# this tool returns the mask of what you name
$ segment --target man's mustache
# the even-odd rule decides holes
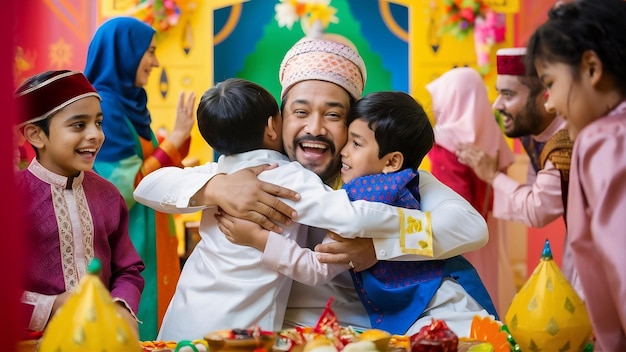
[[[317,136],[305,135],[306,136],[299,137],[294,140],[294,150],[297,145],[298,145],[304,142],[319,142],[323,143],[327,145],[331,152],[331,154],[335,154],[336,148],[334,142],[325,137],[321,136]]]

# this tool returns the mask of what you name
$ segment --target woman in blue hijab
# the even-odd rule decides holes
[[[86,63],[85,74],[102,98],[101,105],[104,116],[103,126],[105,141],[96,159],[94,170],[117,186],[124,198],[129,210],[129,234],[145,265],[143,273],[145,284],[138,312],[140,340],[151,340],[156,338],[161,319],[173,294],[180,271],[180,263],[177,251],[177,241],[171,216],[157,212],[134,201],[133,194],[135,187],[146,174],[165,166],[182,166],[181,160],[188,155],[191,130],[195,122],[194,113],[195,96],[192,91],[186,99],[183,92],[179,98],[174,128],[170,135],[160,143],[151,129],[151,117],[147,107],[147,95],[144,89],[152,69],[160,66],[156,55],[155,30],[146,23],[131,17],[117,17],[104,22],[97,30],[89,46]]]

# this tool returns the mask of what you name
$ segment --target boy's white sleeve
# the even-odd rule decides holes
[[[270,232],[266,245],[265,250],[261,258],[261,263],[274,270],[294,280],[310,286],[314,286],[330,282],[335,276],[348,269],[345,265],[333,264],[323,264],[318,260],[314,251],[308,248],[302,247],[295,241],[276,233]],[[300,226],[304,236],[306,236],[307,226]]]
[[[161,168],[145,176],[137,186],[133,194],[135,200],[144,205],[161,212],[173,214],[176,213],[193,213],[201,210],[207,208],[206,206],[189,206],[189,199],[200,190],[213,177],[217,174],[216,168],[217,164],[213,162],[199,166],[190,168],[168,167]]]

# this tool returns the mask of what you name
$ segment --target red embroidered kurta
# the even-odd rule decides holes
[[[27,246],[25,252],[27,257],[22,299],[24,314],[30,316],[29,329],[39,331],[44,329],[50,317],[52,306],[57,295],[75,288],[86,273],[87,264],[95,256],[102,261],[101,279],[115,300],[121,301],[136,314],[144,282],[140,273],[144,266],[128,235],[128,213],[124,200],[115,186],[93,172],[84,172],[72,179],[49,172],[34,159],[29,167],[16,173],[16,184],[27,205],[25,229]]]

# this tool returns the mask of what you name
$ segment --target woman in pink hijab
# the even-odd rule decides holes
[[[503,314],[514,294],[512,274],[502,276],[509,279],[508,286],[499,282],[499,269],[509,268],[508,259],[499,264],[499,258],[506,258],[502,237],[505,229],[502,223],[491,215],[493,196],[489,185],[478,178],[471,168],[459,162],[455,154],[458,144],[472,143],[491,155],[498,155],[500,170],[505,170],[514,160],[514,156],[507,144],[494,115],[484,82],[478,72],[471,68],[464,67],[450,70],[426,86],[432,98],[432,107],[435,124],[434,128],[435,144],[428,155],[432,165],[432,175],[461,195],[483,215],[489,226],[489,242],[481,249],[463,255],[475,266],[500,314]]]

